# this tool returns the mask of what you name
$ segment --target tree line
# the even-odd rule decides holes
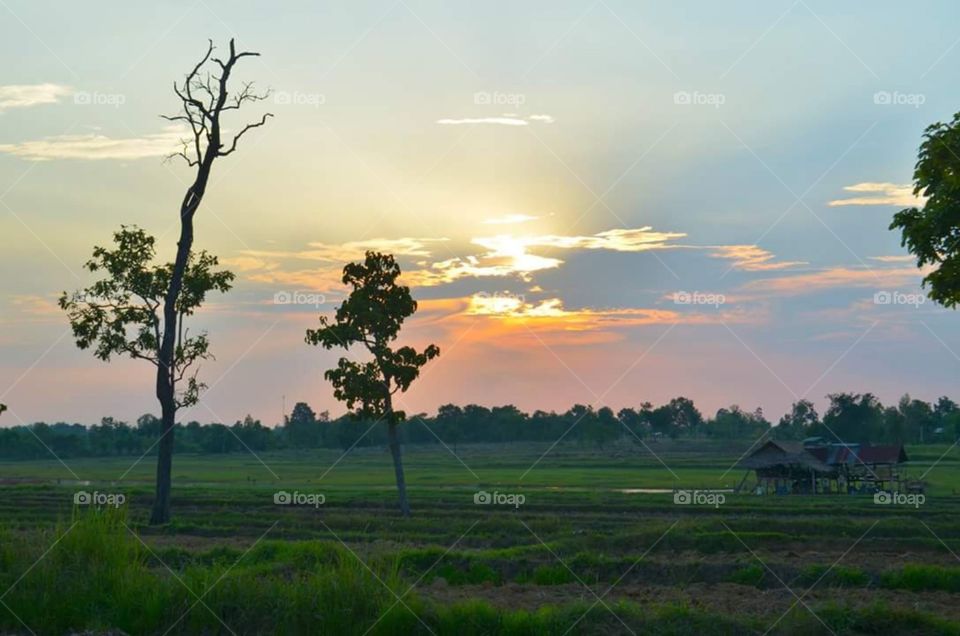
[[[577,405],[561,413],[538,410],[528,414],[514,406],[442,405],[433,416],[425,413],[409,416],[397,433],[402,444],[445,444],[452,448],[465,444],[533,441],[552,442],[562,436],[567,443],[598,449],[621,440],[636,442],[662,439],[723,439],[752,441],[766,434],[776,439],[799,440],[817,435],[829,441],[872,443],[951,443],[960,437],[960,405],[945,396],[932,403],[904,395],[896,405],[885,406],[872,394],[837,393],[829,395],[829,404],[822,417],[810,401],[800,400],[774,426],[759,409],[747,412],[736,405],[719,409],[713,417],[705,418],[689,398],[679,397],[655,408],[651,403],[618,410]],[[280,426],[268,426],[249,416],[232,424],[190,422],[176,425],[174,450],[178,453],[219,454],[237,452],[328,448],[344,450],[356,447],[390,446],[389,426],[383,421],[346,414],[332,419],[327,411],[316,413],[307,403],[298,402]],[[0,429],[0,459],[35,459],[49,457],[51,450],[61,457],[139,456],[149,451],[163,430],[161,419],[147,413],[132,424],[106,417],[92,427],[74,423],[37,424]]]

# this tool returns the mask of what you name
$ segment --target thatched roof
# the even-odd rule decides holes
[[[857,444],[834,444],[827,447],[810,448],[809,452],[822,462],[833,466],[843,464],[852,465],[861,464],[897,464],[909,461],[902,445],[887,445],[869,446]]]
[[[862,446],[858,444],[834,444],[827,446],[809,447],[800,442],[769,440],[754,452],[740,461],[737,466],[746,469],[762,469],[780,466],[794,466],[824,473],[833,472],[836,466],[862,464],[870,465],[883,464],[899,464],[907,461],[907,456],[902,445],[873,446]]]
[[[802,443],[796,442],[769,440],[753,453],[741,460],[738,464],[739,468],[750,469],[754,470],[786,465],[802,467],[806,469],[825,473],[832,472],[831,467],[813,455],[804,447]]]

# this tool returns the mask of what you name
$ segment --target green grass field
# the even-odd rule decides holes
[[[160,528],[147,527],[154,459],[115,458],[1,463],[0,547],[0,633],[189,633],[458,634],[960,634],[960,504],[957,448],[911,448],[910,473],[930,483],[922,506],[878,505],[868,496],[780,497],[725,493],[723,502],[677,504],[672,492],[638,494],[637,489],[732,489],[744,475],[732,466],[751,443],[679,441],[617,445],[601,450],[569,445],[522,445],[407,448],[404,456],[414,516],[405,520],[396,511],[391,459],[385,449],[218,456],[177,456],[174,463],[174,524]],[[124,495],[120,509],[73,505],[76,491]],[[324,495],[323,505],[280,505],[273,502],[275,492]],[[523,504],[475,504],[477,491],[523,496]]]

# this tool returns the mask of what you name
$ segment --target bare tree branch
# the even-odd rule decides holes
[[[258,57],[260,53],[245,51],[237,52],[233,38],[229,45],[229,55],[225,60],[211,56],[215,48],[210,40],[206,53],[187,75],[182,83],[174,83],[174,92],[182,102],[182,113],[161,117],[167,121],[186,123],[191,128],[192,138],[182,140],[183,147],[181,151],[170,154],[166,159],[183,158],[189,167],[208,167],[215,158],[229,155],[234,152],[241,137],[251,129],[263,126],[272,113],[264,114],[259,121],[247,124],[232,138],[229,147],[220,142],[221,130],[221,116],[225,111],[238,110],[244,105],[266,100],[270,94],[269,89],[261,93],[255,91],[253,82],[245,82],[237,93],[230,95],[227,88],[233,68],[242,57]],[[188,213],[198,204],[202,194],[192,187],[184,198],[183,209]],[[209,61],[216,64],[221,71],[218,76],[202,70]]]
[[[265,113],[259,122],[248,124],[234,137],[231,146],[227,151],[219,152],[219,157],[227,156],[236,150],[236,147],[239,140],[248,130],[262,126],[266,123],[267,118],[272,117],[272,113]]]

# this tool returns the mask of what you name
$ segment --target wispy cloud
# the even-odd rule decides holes
[[[554,297],[535,302],[528,302],[522,296],[476,294],[468,298],[462,313],[466,315],[495,317],[510,321],[535,321],[538,328],[544,324],[571,331],[592,330],[605,327],[628,327],[661,324],[708,324],[757,322],[765,319],[764,312],[747,312],[741,309],[728,308],[723,310],[706,309],[702,311],[686,311],[682,312],[664,309],[631,307],[623,308],[592,308],[566,309],[562,299]]]
[[[868,206],[887,205],[908,207],[913,206],[922,206],[925,202],[925,198],[913,195],[913,186],[908,184],[902,184],[866,182],[843,187],[845,191],[867,196],[857,196],[832,200],[827,203],[829,207],[851,206]]]
[[[650,226],[640,228],[608,230],[591,235],[546,235],[524,236],[503,235],[475,238],[470,242],[487,250],[481,254],[450,259],[432,264],[432,272],[423,273],[422,283],[438,284],[466,277],[498,277],[515,275],[524,280],[529,280],[532,273],[561,266],[563,260],[553,256],[534,253],[533,250],[605,250],[621,252],[638,252],[675,247],[668,242],[687,236],[683,233],[654,231]]]
[[[745,290],[781,295],[799,295],[817,292],[828,289],[841,288],[904,289],[919,287],[924,271],[913,267],[903,268],[889,268],[867,269],[843,267],[835,267],[814,272],[755,280],[744,285]]]
[[[403,277],[406,284],[418,287],[438,286],[466,278],[513,277],[528,281],[534,272],[557,268],[565,262],[554,252],[577,250],[606,250],[620,252],[638,252],[676,247],[671,241],[685,237],[683,233],[654,231],[651,227],[628,229],[613,229],[590,235],[544,235],[516,236],[507,234],[474,238],[469,241],[476,253],[433,262],[435,244],[450,240],[445,238],[379,238],[336,244],[313,242],[304,250],[241,250],[236,257],[224,259],[225,263],[247,274],[250,280],[268,283],[294,284],[319,289],[318,285],[338,287],[339,272],[344,263],[362,259],[367,250],[385,252],[412,260],[415,267],[405,266]],[[510,222],[520,222],[518,217]]]
[[[160,133],[129,138],[113,138],[97,133],[77,135],[63,135],[11,144],[0,144],[0,153],[12,154],[33,161],[43,161],[61,159],[88,160],[101,160],[114,159],[127,160],[167,156],[179,150],[184,133],[183,129],[176,127],[167,127]]]
[[[749,271],[763,271],[780,270],[808,264],[802,261],[774,261],[776,255],[755,245],[728,245],[712,247],[711,256],[723,259],[732,260],[734,269]]]
[[[915,261],[916,257],[908,254],[906,255],[895,255],[875,256],[869,257],[869,260],[873,260],[884,263],[906,263]]]
[[[532,115],[526,118],[511,113],[499,116],[491,117],[447,118],[437,120],[436,123],[442,125],[482,125],[527,126],[532,122],[551,124],[556,120],[550,115],[542,114]]]
[[[548,235],[532,237],[523,240],[530,246],[539,247],[550,247],[566,249],[599,249],[623,252],[636,252],[667,248],[670,241],[686,237],[686,233],[654,231],[650,225],[638,228],[628,228],[608,230],[591,235],[570,236],[566,235]],[[485,245],[484,241],[496,243],[497,237],[490,239],[474,239],[475,244]]]
[[[60,97],[71,94],[72,90],[66,86],[50,83],[29,85],[10,85],[0,86],[0,113],[6,110],[16,108],[25,108],[39,105],[57,103]]]
[[[377,251],[405,257],[428,258],[432,256],[431,245],[449,240],[445,238],[402,237],[393,239],[383,238],[374,238],[337,244],[310,242],[305,250],[243,250],[235,257],[221,259],[225,264],[247,275],[249,279],[256,282],[296,286],[304,289],[327,290],[338,289],[341,285],[341,267],[348,262],[362,260],[366,251]],[[305,266],[309,263],[322,263],[318,266]],[[405,278],[416,271],[404,272]]]
[[[383,252],[399,256],[431,257],[432,253],[430,245],[447,241],[447,238],[432,238],[403,237],[399,238],[374,238],[335,244],[319,242],[311,242],[307,244],[309,249],[301,250],[244,250],[239,253],[243,256],[258,259],[286,259],[342,263],[363,258],[367,251]]]
[[[483,117],[481,118],[464,118],[456,119],[448,118],[436,120],[436,123],[443,125],[464,125],[487,124],[511,126],[528,126],[527,120],[510,117]]]

